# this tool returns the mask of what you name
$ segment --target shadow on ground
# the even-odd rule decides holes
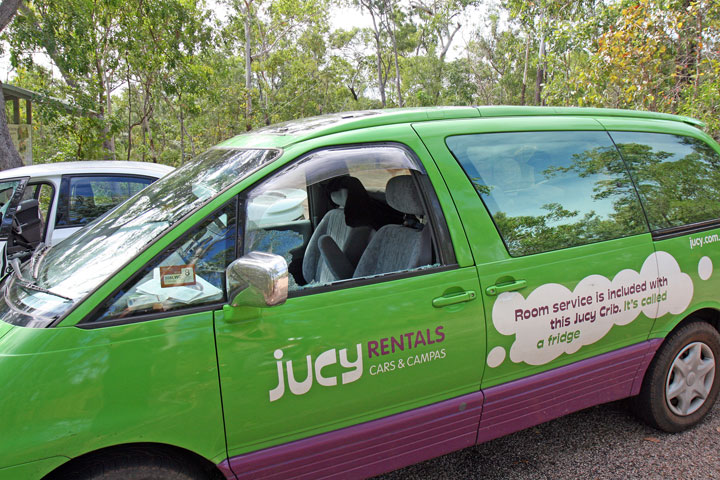
[[[567,479],[659,479],[686,478],[705,479],[720,478],[720,405],[716,404],[704,422],[689,431],[679,434],[665,434],[642,423],[631,414],[625,402],[615,402],[610,404],[593,407],[481,445],[469,448],[380,476],[375,480],[426,479],[514,479],[518,480]]]

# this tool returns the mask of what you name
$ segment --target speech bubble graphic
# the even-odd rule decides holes
[[[703,280],[708,280],[712,275],[713,271],[713,267],[712,260],[707,256],[703,256],[698,263],[698,273],[699,277]]]
[[[527,298],[517,292],[505,292],[498,296],[492,311],[492,320],[497,331],[504,335],[515,335],[515,341],[510,349],[509,359],[515,363],[524,362],[531,365],[541,365],[552,361],[563,353],[571,354],[576,352],[583,346],[592,344],[603,338],[614,325],[626,325],[634,321],[641,312],[650,318],[658,318],[668,313],[679,314],[687,308],[692,298],[694,289],[691,277],[682,272],[675,258],[667,252],[660,251],[649,255],[642,265],[640,272],[630,269],[622,270],[611,280],[601,275],[594,274],[583,278],[572,291],[560,284],[552,283],[541,285],[530,293]],[[491,367],[500,366],[495,355]]]

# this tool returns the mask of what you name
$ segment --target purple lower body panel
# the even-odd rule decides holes
[[[484,390],[485,400],[478,436],[478,444],[593,406],[638,394],[646,369],[663,339],[655,339],[528,377]]]
[[[228,459],[218,466],[228,479],[275,479],[366,478],[496,438],[588,407],[638,394],[646,370],[662,340],[655,339],[485,390],[388,417]]]
[[[276,479],[365,478],[464,448],[475,444],[483,400],[483,393],[477,392],[418,409],[324,434],[232,458],[218,465],[227,478],[233,478],[232,471],[240,479]]]

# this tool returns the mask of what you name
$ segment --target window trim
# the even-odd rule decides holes
[[[651,232],[653,241],[657,241],[669,239],[681,236],[693,234],[720,228],[720,218],[712,219],[680,226],[671,227],[655,230]]]
[[[80,228],[85,226],[89,222],[82,224],[73,223],[73,224],[58,225],[58,221],[60,217],[61,212],[65,215],[69,216],[70,204],[70,194],[69,196],[70,181],[74,178],[112,177],[119,178],[135,178],[139,179],[150,180],[150,185],[162,177],[156,177],[139,174],[94,173],[85,174],[79,173],[77,174],[66,174],[61,176],[57,207],[56,212],[54,230],[70,228]]]
[[[411,270],[385,273],[367,277],[353,278],[343,280],[310,288],[296,290],[288,293],[288,299],[302,297],[314,294],[321,294],[351,288],[384,283],[391,281],[400,280],[433,273],[439,273],[456,270],[460,268],[458,263],[444,265],[421,267]]]

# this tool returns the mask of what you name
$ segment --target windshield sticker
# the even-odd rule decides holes
[[[373,376],[383,373],[420,365],[446,358],[446,349],[437,347],[446,339],[442,324],[434,329],[427,329],[408,332],[400,335],[369,341],[364,350],[362,344],[356,344],[354,349],[350,349],[351,353],[345,348],[338,350],[334,348],[321,353],[315,358],[311,355],[306,355],[304,361],[294,364],[292,360],[285,360],[285,352],[281,349],[275,350],[273,354],[276,362],[277,385],[269,391],[269,402],[277,401],[285,395],[286,389],[296,396],[308,393],[316,382],[319,386],[330,387],[352,383],[360,379],[364,372],[363,352],[367,352],[368,359],[376,358],[380,361],[369,366],[368,373]],[[339,365],[342,369],[339,375],[332,375],[322,370],[333,365]],[[296,376],[297,371],[305,372],[300,374]]]
[[[628,325],[642,313],[651,318],[659,318],[668,313],[680,314],[689,306],[694,290],[691,277],[682,272],[675,258],[668,253],[662,251],[651,254],[644,262],[639,273],[631,269],[622,270],[611,280],[601,275],[591,275],[582,279],[573,291],[560,284],[552,283],[541,285],[530,293],[527,298],[517,292],[505,292],[498,296],[492,311],[492,321],[498,332],[504,335],[515,335],[515,340],[510,349],[509,358],[514,363],[524,362],[531,365],[544,365],[564,353],[571,354],[577,352],[582,346],[592,344],[603,338],[614,325]],[[503,363],[507,355],[503,346],[497,346],[488,353],[487,362],[490,367],[497,367]]]
[[[161,302],[169,300],[174,302],[191,303],[213,298],[221,298],[223,293],[221,289],[213,285],[195,273],[194,266],[190,272],[176,274],[174,273],[169,275],[171,281],[189,279],[192,274],[193,283],[182,285],[163,284],[165,277],[162,273],[162,269],[167,267],[156,267],[153,271],[153,277],[147,281],[137,286],[135,290],[140,294],[156,295]]]
[[[163,266],[159,267],[160,279],[161,288],[195,285],[196,284],[195,265],[179,265]]]

